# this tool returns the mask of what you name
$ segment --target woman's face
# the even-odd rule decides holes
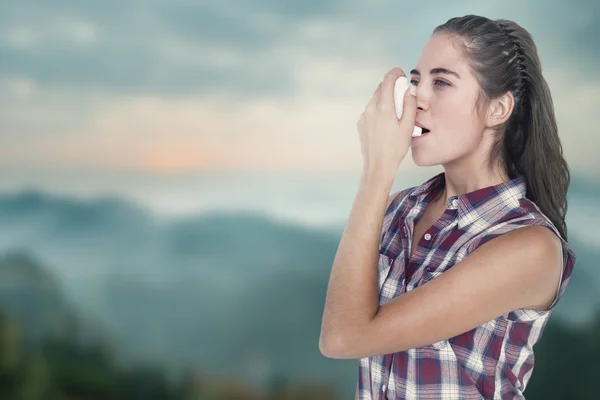
[[[417,86],[417,106],[416,121],[431,132],[412,140],[411,147],[412,158],[417,165],[424,166],[451,164],[464,159],[472,159],[474,155],[482,153],[481,144],[485,126],[476,112],[476,101],[479,91],[479,86],[460,50],[456,48],[448,35],[443,33],[433,34],[424,47],[416,67],[410,74],[411,83]],[[477,159],[466,162],[478,163]]]

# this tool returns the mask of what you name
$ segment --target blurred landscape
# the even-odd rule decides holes
[[[597,399],[600,359],[600,214],[600,137],[591,127],[598,126],[600,5],[596,0],[545,1],[432,2],[428,5],[384,0],[363,1],[187,0],[174,2],[166,0],[81,2],[61,0],[51,2],[0,0],[0,400],[175,399],[179,400],[290,399],[352,399],[357,381],[358,360],[329,360],[318,352],[318,335],[330,269],[357,189],[362,159],[355,123],[384,74],[391,68],[414,69],[433,28],[452,17],[470,14],[515,20],[533,35],[552,96],[565,156],[573,173],[567,218],[569,241],[578,257],[572,279],[536,349],[536,364],[526,395],[528,399]],[[418,185],[442,170],[415,166],[408,153],[392,190]]]
[[[170,399],[219,398],[335,399],[352,397],[356,382],[357,360],[328,360],[318,351],[318,336],[329,273],[345,221],[317,227],[293,221],[302,221],[303,208],[291,210],[287,221],[270,215],[268,207],[261,211],[224,210],[165,216],[150,206],[114,197],[87,198],[58,196],[30,189],[0,194],[0,292],[2,348],[1,353],[5,393],[28,393],[33,398],[161,398]],[[582,393],[578,398],[586,398],[600,373],[596,357],[600,355],[600,271],[597,267],[599,235],[588,236],[596,223],[586,208],[600,200],[600,184],[574,179],[570,191],[569,230],[569,241],[578,258],[572,280],[536,350],[536,365],[530,387],[526,391],[528,398],[552,398],[557,393]],[[316,177],[297,189],[308,193],[321,185]],[[340,214],[349,209],[351,196],[340,194]],[[351,193],[352,185],[340,189],[340,193]],[[249,200],[240,192],[240,203]],[[333,205],[321,203],[325,209]],[[42,397],[30,393],[44,393]]]

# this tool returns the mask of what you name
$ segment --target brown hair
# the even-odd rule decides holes
[[[446,33],[456,38],[456,42],[470,61],[471,68],[481,88],[478,107],[510,91],[515,101],[511,117],[499,128],[487,161],[487,166],[491,169],[495,166],[502,165],[511,179],[520,175],[524,176],[527,188],[526,197],[533,201],[558,229],[563,239],[567,241],[567,229],[565,220],[567,209],[567,192],[570,181],[570,174],[560,142],[551,94],[547,83],[542,74],[541,63],[531,35],[517,23],[506,19],[492,20],[474,14],[450,19],[445,23],[435,28],[434,33]]]

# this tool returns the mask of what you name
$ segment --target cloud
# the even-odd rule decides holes
[[[170,94],[207,93],[222,89],[239,91],[240,95],[269,94],[276,96],[291,96],[294,89],[290,69],[295,68],[293,53],[309,51],[316,57],[335,56],[347,59],[349,64],[366,57],[381,60],[382,64],[400,61],[404,58],[414,60],[434,27],[451,17],[472,11],[493,17],[513,17],[534,33],[541,48],[552,50],[544,60],[547,65],[563,61],[566,54],[589,61],[598,59],[597,45],[600,7],[592,0],[581,0],[563,5],[557,2],[506,2],[466,3],[460,9],[440,1],[426,10],[406,4],[392,4],[384,0],[370,3],[334,0],[323,1],[283,2],[268,0],[242,0],[223,2],[168,2],[164,1],[104,2],[100,4],[84,4],[64,0],[51,4],[40,3],[35,6],[20,3],[4,4],[0,45],[0,73],[6,75],[23,74],[45,84],[102,89],[107,91]]]
[[[596,121],[592,105],[598,103],[598,71],[599,7],[594,0],[578,0],[568,5],[556,2],[472,1],[458,5],[432,1],[428,6],[387,1],[367,2],[332,0],[325,1],[283,2],[264,0],[241,0],[224,2],[168,1],[164,0],[84,3],[65,0],[49,3],[0,2],[0,87],[1,159],[6,163],[41,162],[106,165],[155,169],[236,168],[342,169],[359,167],[361,159],[354,124],[383,74],[394,65],[412,69],[433,28],[454,16],[471,13],[515,20],[531,32],[540,50],[544,71],[554,95],[561,133],[568,155],[579,168],[598,168],[589,143],[600,140],[583,132]]]

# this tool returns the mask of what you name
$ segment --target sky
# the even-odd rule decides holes
[[[600,4],[596,0],[554,1],[525,1],[500,0],[451,2],[443,1],[417,2],[382,0],[311,0],[282,2],[277,0],[181,1],[161,0],[84,2],[65,0],[49,2],[0,0],[0,170],[11,171],[66,169],[174,173],[213,171],[352,171],[360,168],[362,161],[355,124],[383,75],[396,65],[407,72],[415,66],[422,48],[434,28],[451,17],[474,14],[514,20],[530,31],[538,47],[544,73],[552,91],[564,152],[573,173],[597,177],[600,167],[597,105],[600,101]],[[416,168],[407,156],[405,169]]]

